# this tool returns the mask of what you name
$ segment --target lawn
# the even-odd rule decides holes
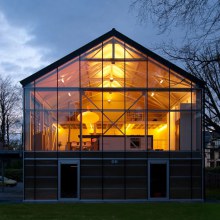
[[[15,220],[24,219],[35,219],[39,220],[43,219],[47,220],[54,219],[63,219],[61,220],[70,219],[75,219],[79,220],[82,219],[86,220],[93,219],[97,220],[104,219],[132,219],[136,220],[145,219],[149,220],[154,219],[154,220],[161,219],[195,220],[220,219],[220,203],[182,203],[142,203],[130,204],[132,203],[111,204],[107,203],[99,204],[92,203],[82,204],[67,203],[45,204],[2,204],[0,206],[0,219],[3,220],[17,219]]]

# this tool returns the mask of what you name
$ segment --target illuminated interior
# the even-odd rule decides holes
[[[115,37],[112,37],[75,58],[42,76],[29,85],[25,86],[25,146],[27,151],[121,151],[180,151],[199,150],[201,146],[201,94],[193,82],[125,43]]]

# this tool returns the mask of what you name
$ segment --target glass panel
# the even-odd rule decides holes
[[[80,150],[80,117],[77,116],[81,113],[79,113],[79,92],[77,91],[58,91],[58,142],[58,146],[60,151],[64,150],[68,151],[73,150]]]
[[[35,128],[34,139],[34,144],[35,150],[41,151],[42,150],[47,151],[56,150],[57,142],[57,91],[47,91],[49,90],[40,91],[36,90],[35,93],[35,101],[34,124]]]
[[[179,74],[174,72],[175,71],[171,71],[170,76],[170,87],[173,88],[191,88],[191,81],[187,79]]]
[[[102,93],[99,91],[85,91],[82,96],[82,109],[83,107],[82,116],[82,126],[83,124],[82,131],[82,150],[97,151],[101,149],[101,144],[100,146],[99,138],[102,133]]]
[[[102,115],[100,111],[96,111],[95,110],[91,111],[86,111],[82,112],[82,150],[85,151],[96,151],[101,150],[100,140],[102,132]]]
[[[201,90],[195,90],[197,91],[192,91],[192,108],[197,110],[201,110]]]
[[[139,51],[137,50],[133,47],[127,44],[125,46],[125,58],[128,59],[137,59],[139,60],[144,59],[144,60],[146,59],[146,55],[145,55]]]
[[[140,110],[141,111],[135,110],[137,111],[133,110],[132,111],[128,111],[126,114],[126,122],[124,126],[125,130],[126,138],[126,150],[129,151],[141,151],[146,150],[146,145],[147,147],[146,141],[147,143],[147,138],[145,132],[145,123],[146,125],[145,118],[145,112]]]
[[[25,110],[25,132],[24,130],[25,138],[24,136],[25,140],[25,149],[26,151],[33,150],[34,150],[33,147],[33,143],[31,142],[33,142],[34,126],[34,121],[33,119],[34,111]]]
[[[79,114],[79,112],[75,111],[72,109],[68,111],[66,110],[59,110],[58,113],[58,120],[59,118],[58,125],[58,148],[61,152],[62,151],[80,150],[80,122],[77,117]]]
[[[81,60],[86,60],[84,61],[88,60],[97,59],[101,59],[102,57],[102,44],[100,44],[96,46],[86,52],[81,55]]]
[[[44,143],[43,134],[44,130],[43,119],[43,111],[35,110],[34,115],[34,149],[35,151],[39,151],[44,150]]]
[[[69,110],[74,110],[79,109],[80,105],[79,96],[79,91],[75,91],[67,90],[63,91],[60,89],[59,88],[58,95],[58,109]]]
[[[41,77],[36,80],[35,81],[35,87],[57,87],[57,69],[55,69],[51,71],[46,74],[45,74]]]
[[[176,151],[180,150],[180,112],[178,111],[174,111],[176,112],[170,112],[170,150],[176,150]]]
[[[103,58],[106,59],[112,59],[114,62],[114,59],[124,59],[124,53],[125,55],[124,48],[124,42],[121,41],[115,38],[113,38],[103,43]]]
[[[170,92],[170,108],[171,110],[175,110],[183,108],[184,108],[186,107],[181,107],[184,106],[190,106],[188,107],[187,108],[191,109],[191,92],[181,92],[177,91],[179,92]],[[192,106],[193,108],[193,105]]]
[[[82,100],[82,109],[84,110],[88,109],[86,110],[100,110],[101,112],[102,106],[102,95],[101,91],[85,91],[84,93],[83,91]]]
[[[169,72],[168,68],[162,65],[151,59],[149,59],[148,64],[148,87],[151,88],[169,88]]]
[[[114,41],[112,37],[111,39],[104,42],[103,45],[103,58],[110,58],[114,57],[113,52],[114,49],[113,48],[114,44],[113,46],[113,41]],[[101,59],[102,57],[102,56],[100,57]]]
[[[135,62],[126,62],[125,66],[126,72],[125,80],[126,82],[126,87],[146,87],[147,79],[146,81],[147,71],[147,62],[143,62],[137,61]]]
[[[103,87],[106,88],[106,87],[111,88],[120,88],[124,87],[124,62],[114,62],[116,63],[108,62],[104,62],[103,71]],[[101,87],[100,85],[99,87]]]
[[[106,41],[108,42],[104,42],[103,47],[103,58],[106,59],[106,58],[109,59],[113,59],[114,61],[115,57],[117,59],[123,59],[124,57],[124,43],[119,40],[114,39],[116,38],[111,38],[113,39]]]
[[[116,38],[111,38],[111,39],[104,42],[103,45],[103,58],[106,59],[124,59],[124,57],[127,59],[146,59],[146,56],[129,45],[124,45],[124,42]],[[99,56],[100,58],[102,57],[100,56]],[[124,49],[125,47],[125,51]]]
[[[79,61],[78,57],[66,63],[58,68],[58,87],[79,87]]]
[[[111,91],[107,92],[103,92],[103,109],[124,109],[124,94],[123,90],[122,92],[114,92]]]
[[[126,114],[126,126],[125,124],[126,135],[145,135],[145,112],[143,111],[136,111],[132,110],[134,111],[128,111]]]
[[[123,60],[124,56],[124,43],[121,42],[117,40],[116,42],[115,40],[114,49],[114,53],[115,51],[114,58],[118,59],[117,58],[119,59],[122,58]]]
[[[52,89],[37,90],[36,88],[35,95],[35,109],[44,109],[53,110],[57,109],[57,91],[56,89],[50,90]]]
[[[24,96],[25,100],[25,107],[26,111],[28,109],[34,109],[34,93],[33,89],[26,89],[24,90],[25,92],[25,98]]]
[[[148,109],[161,110],[168,110],[169,108],[169,92],[163,92],[155,91],[151,91],[153,92],[148,92]]]
[[[124,124],[124,112],[120,111],[108,111],[110,112],[105,111],[103,114],[103,135],[124,135],[124,129],[125,131]]]
[[[157,111],[153,112],[148,112],[148,120],[147,127],[148,131],[147,133],[150,137],[150,134],[153,138],[153,150],[163,151],[164,150],[169,150],[169,113],[167,112],[160,112]]]
[[[56,138],[57,134],[56,117],[56,111],[42,110],[35,110],[34,115],[34,144],[34,149],[37,151],[41,151],[41,150],[45,151],[56,150],[57,139]]]
[[[127,92],[125,94],[126,101],[125,99],[126,108],[127,110],[131,110],[133,109],[138,110],[142,110],[146,108],[145,105],[145,93],[136,91],[137,92],[131,91]]]
[[[81,87],[102,87],[102,62],[90,61],[82,61],[80,62],[81,74]]]

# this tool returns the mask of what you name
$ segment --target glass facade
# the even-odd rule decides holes
[[[35,80],[30,84],[24,86],[25,94],[25,151],[191,151],[201,151],[202,127],[201,110],[201,90],[193,82],[133,48],[133,47],[114,37],[107,40]]]
[[[52,64],[23,82],[24,90],[24,200],[107,200],[111,199],[142,200],[203,199],[203,179],[202,124],[203,106],[202,108],[203,87],[198,86],[195,79],[185,74],[170,64],[146,50],[145,54],[137,50],[145,51],[133,42],[114,31],[110,36],[94,42]]]

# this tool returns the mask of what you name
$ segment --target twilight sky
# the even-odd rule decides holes
[[[16,82],[17,82],[39,70],[51,63],[59,59],[112,29],[113,27],[120,32],[151,50],[158,44],[171,39],[176,39],[171,36],[177,36],[170,33],[163,35],[157,35],[158,31],[152,24],[140,25],[137,20],[135,11],[131,11],[129,7],[133,0],[40,0],[0,0],[0,75],[12,75]],[[159,51],[153,51],[159,54]]]

